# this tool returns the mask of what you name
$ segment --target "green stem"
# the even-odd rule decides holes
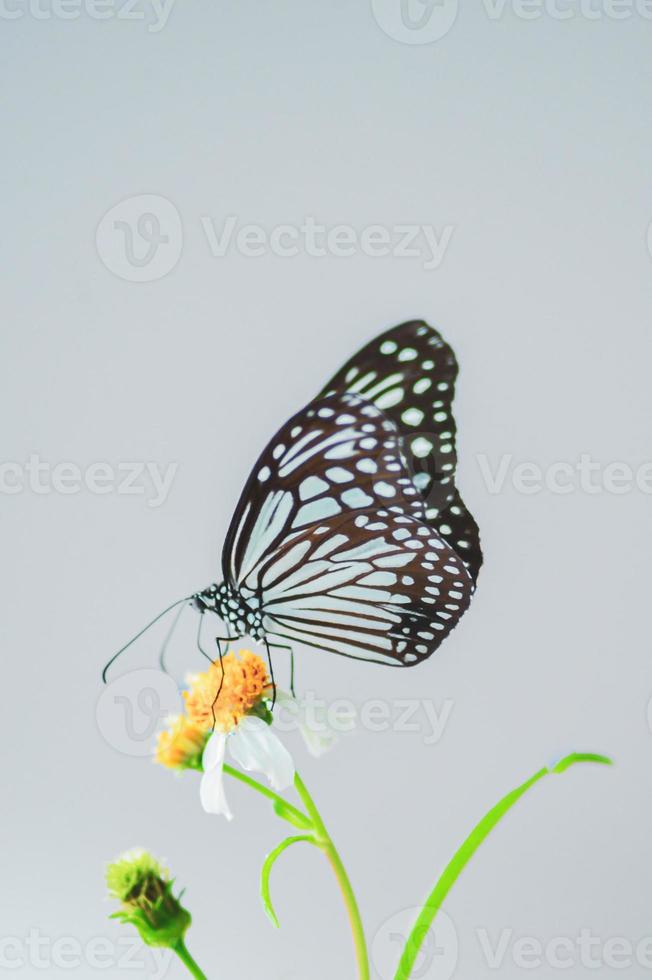
[[[287,812],[295,817],[298,824],[303,825],[309,822],[303,812],[289,803],[282,797],[259,782],[251,777],[225,763],[222,770],[230,776],[247,785],[279,806],[282,810]]]
[[[593,754],[579,754],[575,753],[565,757],[553,769],[544,768],[540,770],[524,783],[508,794],[483,817],[456,853],[444,871],[423,907],[409,936],[395,976],[395,980],[408,980],[421,947],[442,904],[464,868],[485,839],[502,818],[527,791],[542,778],[552,773],[562,773],[576,763],[590,762],[610,765],[612,761],[605,757]]]
[[[319,812],[313,800],[298,773],[295,773],[295,787],[312,821],[315,831],[316,841],[324,851],[332,867],[338,881],[343,896],[350,922],[355,948],[359,980],[369,980],[370,974],[367,949],[363,926],[357,902],[348,876],[339,854],[326,828]]]
[[[180,940],[178,944],[172,948],[194,978],[198,980],[209,980],[198,965],[189,952],[183,940]]]

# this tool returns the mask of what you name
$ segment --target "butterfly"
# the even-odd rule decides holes
[[[200,613],[214,613],[224,622],[232,639],[248,636],[269,646],[300,644],[352,658],[396,666],[414,666],[433,654],[469,607],[482,559],[478,527],[455,488],[456,430],[452,409],[458,367],[454,353],[438,331],[418,319],[389,329],[361,349],[330,379],[319,394],[281,427],[262,452],[245,485],[228,529],[222,555],[222,580],[189,597]]]
[[[255,640],[282,639],[357,658],[407,666],[429,657],[461,618],[469,603],[482,559],[478,529],[455,488],[455,426],[451,409],[458,363],[439,333],[421,321],[410,321],[387,331],[355,354],[312,401],[282,426],[261,454],[243,490],[225,540],[222,559],[222,580],[192,597],[200,610],[214,612],[240,636],[249,635]]]

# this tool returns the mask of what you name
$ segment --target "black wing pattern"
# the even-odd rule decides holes
[[[372,401],[397,427],[402,439],[402,449],[413,481],[426,505],[426,519],[462,558],[475,582],[483,560],[477,524],[465,506],[455,486],[456,452],[456,426],[452,410],[458,367],[454,352],[438,332],[423,321],[416,320],[404,323],[381,334],[354,355],[325,386],[321,395],[336,391],[349,391]]]
[[[383,508],[373,513],[365,512],[311,526],[266,561],[264,568],[264,628],[279,637],[359,659],[402,666],[413,666],[432,654],[455,625],[468,606],[473,589],[470,575],[457,555],[426,524],[413,517]]]
[[[469,603],[474,583],[460,558],[427,521],[425,500],[414,484],[403,453],[403,438],[396,423],[374,402],[358,393],[335,391],[310,403],[281,428],[261,455],[243,491],[227,535],[222,559],[225,582],[254,610],[261,612],[266,632],[340,654],[407,667],[429,656],[456,624]]]
[[[424,520],[425,510],[422,498],[414,486],[401,456],[399,433],[394,423],[365,398],[349,393],[338,393],[310,403],[287,422],[272,439],[259,458],[243,490],[226,538],[223,554],[224,580],[239,588],[246,584],[250,591],[259,587],[255,572],[263,558],[309,525],[360,510],[373,510],[385,503]]]

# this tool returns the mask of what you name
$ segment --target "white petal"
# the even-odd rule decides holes
[[[221,768],[224,761],[226,741],[226,734],[216,731],[211,734],[204,748],[202,758],[202,766],[205,773],[219,766]]]
[[[229,738],[229,747],[231,754],[241,767],[247,771],[259,772],[265,775],[273,789],[280,791],[287,789],[293,784],[295,772],[293,761],[288,751],[269,726],[261,718],[247,717],[241,721],[236,730]]]
[[[215,732],[209,739],[205,747],[202,761],[204,769],[200,785],[200,799],[204,810],[208,813],[225,816],[228,821],[233,817],[226,799],[223,782],[223,766],[226,743],[226,735]]]

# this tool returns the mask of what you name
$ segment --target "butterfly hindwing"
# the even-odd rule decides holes
[[[328,382],[322,392],[347,391],[358,394],[373,402],[397,426],[402,438],[402,448],[414,482],[426,504],[428,521],[465,561],[475,582],[482,560],[477,524],[465,506],[455,486],[456,452],[456,426],[452,410],[458,367],[454,353],[438,332],[423,321],[408,321],[381,334],[355,354]]]
[[[402,666],[414,665],[432,654],[456,624],[468,606],[474,585],[462,561],[430,526],[411,516],[384,509],[331,520],[307,529],[268,558],[263,571],[265,628],[276,636],[351,657]]]

